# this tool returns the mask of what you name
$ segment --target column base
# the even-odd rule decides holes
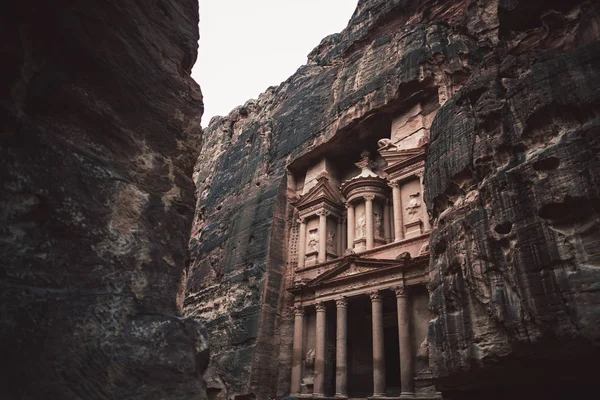
[[[413,392],[402,392],[399,398],[402,399],[414,399],[415,397],[415,393]]]
[[[344,394],[336,393],[334,396],[335,399],[348,399],[348,395]]]

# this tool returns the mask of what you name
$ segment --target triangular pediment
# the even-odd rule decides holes
[[[295,206],[300,210],[316,203],[326,201],[337,206],[342,207],[345,201],[345,199],[340,194],[338,189],[332,185],[327,177],[318,178],[318,183],[299,199]]]
[[[341,264],[328,271],[325,272],[318,276],[309,283],[309,286],[319,285],[327,282],[355,275],[361,275],[377,271],[383,269],[403,265],[404,261],[383,259],[363,259],[356,257],[349,257],[342,261]]]
[[[386,162],[388,167],[390,167],[400,163],[403,163],[419,156],[423,155],[425,152],[425,147],[419,147],[421,148],[402,150],[381,150],[380,153]]]

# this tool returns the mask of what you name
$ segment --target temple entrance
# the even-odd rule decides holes
[[[348,299],[348,309],[353,311],[348,313],[348,394],[350,398],[365,398],[373,394],[373,364],[371,310],[371,302],[367,296]]]

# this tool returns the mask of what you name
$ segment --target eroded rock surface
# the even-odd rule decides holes
[[[598,359],[600,340],[600,181],[600,116],[600,11],[597,3],[500,2],[500,45],[487,57],[487,66],[441,108],[432,127],[425,182],[427,207],[438,224],[431,237],[430,307],[436,316],[430,325],[430,363],[438,381],[445,389],[485,390],[486,398],[554,397],[578,397],[593,385],[593,374],[588,367]]]
[[[201,375],[208,362],[207,338],[201,323],[181,317],[187,266],[187,246],[195,199],[191,175],[200,140],[200,120],[203,108],[201,91],[189,74],[197,54],[198,3],[192,0],[148,2],[47,2],[13,1],[3,3],[0,20],[3,34],[0,117],[3,126],[0,154],[0,216],[0,272],[2,398],[55,399],[204,398]]]

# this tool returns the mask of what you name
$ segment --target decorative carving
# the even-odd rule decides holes
[[[347,306],[347,299],[344,297],[342,297],[335,300],[337,309],[338,308],[346,308]]]
[[[315,305],[317,313],[318,312],[325,312],[326,308],[326,306],[324,302],[319,302]]]
[[[307,368],[308,369],[312,370],[314,367],[315,360],[316,356],[316,352],[315,349],[309,349],[306,354],[305,359],[305,365]]]
[[[332,231],[328,230],[327,233],[327,251],[330,253],[334,254],[336,253],[335,248],[335,244],[336,246],[335,240],[336,234]]]
[[[429,365],[429,349],[427,337],[425,337],[419,348],[417,352],[417,374],[427,374],[431,372]]]
[[[412,257],[411,256],[410,252],[406,251],[401,253],[394,259],[401,261],[405,261],[403,262],[406,263],[410,261]]]
[[[375,302],[382,301],[382,296],[380,291],[373,291],[375,292],[371,292],[368,294],[372,302]]]
[[[367,201],[373,201],[375,199],[375,195],[371,194],[367,194],[363,196],[364,200]]]
[[[382,215],[378,213],[374,213],[374,234],[377,238],[378,237],[382,236]]]
[[[307,220],[303,217],[299,217],[297,220],[297,223],[300,224],[304,224],[306,221]]]
[[[408,297],[409,293],[408,288],[405,286],[397,286],[393,288],[397,298],[400,297]]]
[[[316,212],[316,215],[321,216],[327,216],[331,215],[331,212],[327,210],[321,209]]]
[[[364,213],[361,213],[358,217],[356,221],[356,226],[355,237],[358,239],[365,238],[366,232],[366,217]]]
[[[345,256],[351,256],[356,255],[356,252],[351,248],[349,248],[345,250],[344,255]]]
[[[370,169],[370,166],[371,162],[369,157],[368,156],[369,153],[367,151],[363,151],[361,154],[362,158],[361,160],[354,164],[362,170],[366,170]]]
[[[350,203],[352,202],[346,201],[344,204],[347,209],[349,209],[353,207],[355,207]]]
[[[297,305],[293,307],[294,311],[294,314],[297,316],[303,316],[305,315],[305,311],[303,306],[299,305]]]
[[[312,229],[310,230],[309,231],[309,238],[307,246],[308,248],[308,252],[311,252],[319,250],[318,249],[319,240],[318,229]]]
[[[409,199],[408,205],[404,208],[409,211],[408,212],[410,218],[414,219],[417,213],[419,208],[421,207],[421,203],[419,199],[421,193],[417,192],[409,195],[410,201]]]
[[[388,182],[388,186],[389,186],[393,188],[395,187],[399,187],[400,185],[400,181],[398,180],[393,180]]]
[[[381,139],[377,142],[378,144],[378,151],[382,151],[388,149],[398,151],[398,149],[399,149],[397,145],[393,143],[391,139],[383,138],[385,139]]]

